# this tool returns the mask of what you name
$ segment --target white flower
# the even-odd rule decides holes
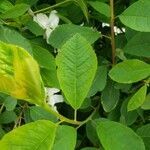
[[[55,104],[58,103],[59,103],[64,101],[63,96],[59,94],[57,94],[60,90],[56,88],[46,88],[47,99],[47,103],[52,107],[53,107],[54,110],[57,111]]]
[[[42,13],[40,13],[33,17],[33,20],[37,23],[38,23],[40,27],[42,27],[45,31],[46,29],[45,33],[45,36],[48,43],[48,40],[53,30],[58,26],[59,22],[59,18],[57,14],[57,12],[58,11],[54,10],[50,13],[49,17],[46,15]]]
[[[114,26],[114,29],[115,35],[119,35],[117,34],[124,33],[125,32],[125,28],[121,28],[121,29],[116,26]],[[102,23],[102,27],[109,27],[111,26],[107,23]]]

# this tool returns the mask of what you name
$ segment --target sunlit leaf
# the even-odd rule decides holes
[[[1,78],[0,87],[0,91],[8,94],[18,99],[23,99],[29,101],[29,102],[41,105],[44,101],[45,95],[44,89],[39,70],[39,67],[35,60],[22,48],[20,47],[0,42],[0,80]]]
[[[81,36],[78,34],[76,34],[69,40],[64,44],[59,52],[56,60],[58,68],[57,73],[60,84],[60,86],[63,91],[66,98],[69,103],[74,109],[79,109],[82,104],[89,91],[90,87],[91,86],[96,72],[97,66],[97,61],[96,56],[92,48],[88,42]]]

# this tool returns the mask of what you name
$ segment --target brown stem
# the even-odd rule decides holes
[[[110,4],[111,14],[110,27],[111,25],[111,40],[112,54],[112,65],[116,64],[115,63],[115,57],[116,53],[115,48],[115,39],[114,26],[114,22],[115,18],[114,13],[114,0],[110,0]]]

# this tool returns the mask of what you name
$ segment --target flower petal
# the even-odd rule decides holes
[[[47,29],[49,26],[49,21],[48,16],[42,13],[40,13],[35,16],[33,18],[34,21],[39,24],[39,27],[40,25],[43,29]]]
[[[45,33],[45,37],[48,44],[48,40],[53,30],[51,28],[47,28]]]
[[[58,103],[65,101],[64,100],[62,95],[51,95],[53,96],[49,97],[48,102],[48,104],[50,104],[53,108],[56,103]]]
[[[48,96],[51,96],[59,92],[60,90],[56,88],[46,88],[46,89]]]
[[[49,20],[48,18],[49,21],[48,25],[49,23],[49,28],[50,26],[53,30],[54,29],[58,26],[59,22],[59,18],[57,14],[57,12],[58,11],[55,10],[51,11],[51,12],[49,16]]]

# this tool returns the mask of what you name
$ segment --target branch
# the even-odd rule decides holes
[[[114,13],[114,0],[110,0],[110,4],[111,14],[110,27],[111,25],[111,40],[112,54],[112,65],[116,64],[115,63],[115,57],[116,53],[115,48],[115,39],[114,26],[114,22],[115,18]]]

